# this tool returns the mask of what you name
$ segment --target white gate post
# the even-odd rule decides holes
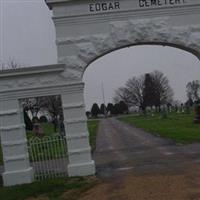
[[[30,166],[28,151],[24,120],[23,117],[23,111],[21,108],[18,100],[14,99],[10,100],[10,99],[5,101],[1,100],[0,103],[0,123],[1,143],[3,152],[4,166],[3,180],[4,186],[10,186],[20,184],[30,183],[33,182],[33,170]]]
[[[87,126],[87,119],[85,114],[85,110],[83,97],[83,93],[84,83],[78,83],[68,87],[62,94],[62,102],[63,106],[64,118],[66,134],[69,160],[68,171],[69,176],[80,176],[95,175],[95,166],[94,162],[91,157],[91,149],[89,143],[88,131]]]

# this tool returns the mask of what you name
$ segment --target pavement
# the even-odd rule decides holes
[[[140,174],[151,172],[149,173],[171,171],[184,169],[187,165],[196,164],[200,164],[200,143],[186,145],[176,144],[171,140],[162,138],[148,133],[140,129],[133,126],[120,121],[115,118],[107,118],[100,121],[97,138],[96,145],[96,150],[94,153],[93,157],[96,163],[97,169],[97,175],[102,178],[108,178],[113,176],[119,172],[131,170]]]
[[[80,200],[162,200],[200,200],[200,145],[199,143],[187,145],[176,145],[173,141],[150,134],[142,130],[119,121],[115,118],[101,119],[97,137],[96,150],[93,155],[93,157],[96,162],[97,172],[97,177],[100,179],[99,184],[81,195]]]

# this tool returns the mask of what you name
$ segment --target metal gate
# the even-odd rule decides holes
[[[35,179],[37,180],[41,180],[49,178],[55,178],[60,177],[67,176],[67,167],[68,163],[67,146],[66,139],[64,136],[58,135],[54,135],[56,136],[46,136],[41,138],[39,137],[34,137],[29,140],[28,145],[31,164],[33,166]]]

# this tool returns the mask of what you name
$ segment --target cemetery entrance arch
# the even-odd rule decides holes
[[[89,64],[96,59],[114,50],[133,45],[146,44],[158,44],[172,46],[186,50],[194,54],[200,59],[200,4],[199,0],[114,0],[97,0],[93,1],[89,0],[46,0],[47,5],[53,10],[53,19],[56,29],[56,40],[58,52],[58,62],[65,64],[66,74],[74,80],[82,82],[83,73]],[[73,168],[71,175],[79,175],[83,168],[88,169],[87,174],[94,174],[94,162],[86,162],[85,153],[85,149],[75,145],[70,147],[76,152],[76,164],[70,166]],[[76,131],[76,136],[72,136],[74,144],[85,139],[83,133],[86,132],[79,127]],[[80,123],[80,119],[84,118],[84,113],[78,113],[74,110],[71,110],[71,117],[76,115],[76,119],[73,120],[74,124]],[[71,134],[75,129],[73,128],[66,134]],[[80,104],[74,105],[75,108]]]
[[[158,44],[172,46],[186,50],[194,54],[200,59],[200,4],[199,0],[75,0],[46,0],[46,3],[53,12],[53,19],[56,29],[56,39],[58,55],[58,62],[65,64],[66,74],[74,81],[82,82],[82,78],[85,70],[90,63],[96,59],[114,50],[133,45],[148,44]],[[84,135],[85,129],[78,125],[82,120],[84,113],[80,113],[74,110],[68,110],[71,112],[70,121],[73,121],[74,127],[67,132],[70,136],[68,143],[73,150],[76,154],[74,156],[76,163],[71,162],[70,175],[76,175],[93,174],[95,166],[93,161],[88,161],[85,156],[86,150],[89,154],[89,149],[81,148],[84,143],[85,139]],[[71,95],[71,102],[74,108],[80,107],[80,104],[74,104],[72,100],[78,97]],[[76,145],[78,140],[79,146]]]
[[[91,157],[90,148],[88,140],[87,120],[85,114],[83,98],[84,85],[82,81],[83,74],[88,65],[97,58],[105,54],[120,48],[140,44],[165,44],[187,50],[191,52],[200,58],[200,4],[199,0],[94,0],[46,0],[47,5],[53,10],[53,19],[56,29],[56,39],[58,55],[58,62],[61,64],[50,66],[34,67],[27,69],[9,70],[0,73],[0,123],[1,143],[3,148],[4,164],[5,170],[3,174],[4,185],[12,185],[25,183],[29,183],[33,181],[33,171],[29,164],[27,146],[22,111],[19,105],[19,99],[37,96],[61,95],[64,113],[65,129],[67,140],[69,159],[68,172],[69,176],[78,176],[91,175],[95,173],[95,164]]]

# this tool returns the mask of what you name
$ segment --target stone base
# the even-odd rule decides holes
[[[83,176],[94,175],[95,173],[95,164],[93,160],[92,161],[88,163],[74,164],[70,165],[69,163],[68,168],[68,174],[70,177],[79,176]]]
[[[23,184],[32,183],[34,181],[34,177],[33,168],[28,168],[28,169],[21,171],[4,172],[2,175],[3,179],[3,182],[4,186],[10,186]]]

